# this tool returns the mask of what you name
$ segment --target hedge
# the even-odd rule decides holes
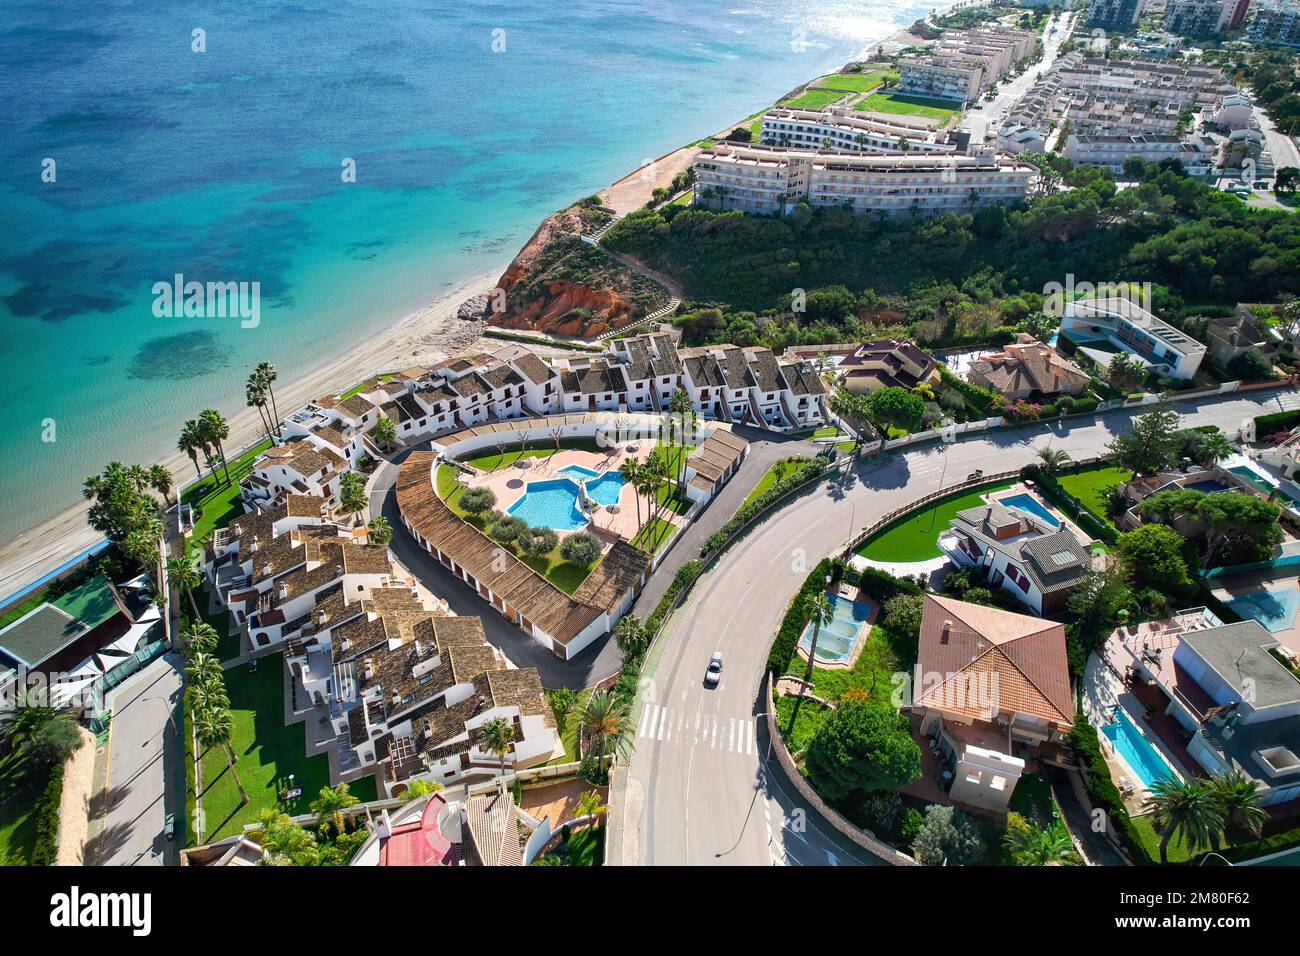
[[[815,480],[825,474],[830,459],[822,455],[817,455],[788,476],[776,482],[762,494],[741,506],[726,523],[707,539],[700,554],[707,555],[725,545],[730,538],[777,500],[805,484]]]
[[[704,563],[698,558],[687,562],[679,568],[665,593],[645,622],[646,631],[652,635],[656,633],[677,597],[684,591],[689,589],[699,575]]]
[[[1077,716],[1070,735],[1071,744],[1081,764],[1081,774],[1087,794],[1094,808],[1100,808],[1108,815],[1114,831],[1136,865],[1150,865],[1154,862],[1142,841],[1124,805],[1121,794],[1114,783],[1100,747],[1097,733],[1081,711]]]
[[[61,764],[51,768],[47,784],[34,809],[36,837],[30,860],[32,866],[52,866],[56,863],[60,817],[59,813],[64,779],[64,768]]]
[[[1077,498],[1062,488],[1056,476],[1050,475],[1037,464],[1030,464],[1021,469],[1020,475],[1023,480],[1032,480],[1058,508],[1067,514],[1090,537],[1101,540],[1109,545],[1114,545],[1118,537],[1118,531],[1112,523],[1095,514]]]
[[[969,382],[953,374],[944,363],[937,363],[943,385],[957,391],[980,412],[986,413],[1001,400],[1001,396],[989,390]]]
[[[799,638],[807,622],[806,603],[814,594],[827,588],[826,577],[830,575],[832,584],[842,579],[845,567],[843,563],[830,557],[821,561],[808,576],[787,609],[769,654],[768,667],[775,678],[786,671],[795,655]]]
[[[1255,418],[1256,434],[1258,438],[1273,434],[1278,431],[1291,428],[1300,423],[1300,410],[1264,414]]]
[[[844,579],[859,587],[867,594],[881,603],[899,594],[918,594],[923,593],[922,587],[911,580],[900,578],[878,568],[867,566],[860,573],[849,567],[844,572]]]

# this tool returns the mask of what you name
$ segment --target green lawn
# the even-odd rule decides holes
[[[742,504],[742,508],[772,488],[776,483],[794,473],[808,459],[801,456],[791,456],[774,463],[763,476]]]
[[[378,384],[388,382],[393,379],[393,374],[385,373],[358,383],[340,395],[339,398],[344,399],[365,391],[373,390]]]
[[[893,675],[902,667],[910,666],[915,656],[914,642],[902,640],[878,622],[872,628],[852,669],[815,667],[811,680],[813,691],[817,696],[830,701],[838,701],[850,689],[865,691],[876,699],[889,699],[893,690]],[[796,653],[786,671],[787,676],[802,678],[807,662]]]
[[[1124,468],[1112,466],[1104,466],[1068,474],[1059,475],[1057,479],[1062,489],[1080,500],[1096,517],[1104,522],[1108,522],[1108,488],[1132,478],[1132,472]]]
[[[877,88],[887,78],[897,79],[898,71],[890,69],[882,69],[858,73],[837,73],[824,76],[815,81],[814,86],[842,91],[857,92],[868,92]]]
[[[690,508],[691,502],[678,494],[674,483],[663,483],[656,489],[656,500],[658,504],[671,513],[678,515],[684,515]]]
[[[233,721],[232,745],[237,758],[236,768],[251,801],[240,808],[237,788],[221,748],[208,749],[201,754],[202,794],[206,826],[204,841],[213,841],[238,833],[246,823],[254,822],[264,809],[278,807],[291,815],[305,813],[321,789],[329,784],[327,758],[323,755],[306,757],[304,728],[302,724],[285,725],[283,691],[284,670],[283,655],[278,653],[261,658],[255,674],[245,664],[224,671]],[[351,784],[351,792],[362,801],[377,799],[373,776]],[[278,800],[278,789],[287,786],[290,773],[303,796],[283,803]]]
[[[494,471],[509,467],[521,458],[546,458],[558,453],[553,441],[547,441],[543,444],[535,442],[525,449],[516,441],[511,440],[506,442],[500,449],[493,447],[459,460],[481,471]],[[606,450],[595,442],[595,439],[566,439],[561,441],[559,450],[575,449],[601,454]]]
[[[566,763],[575,762],[580,759],[577,738],[580,720],[577,716],[571,714],[566,718],[564,730],[560,737],[565,749],[563,757],[554,759],[551,763]],[[592,692],[591,688],[575,690],[577,700],[576,707],[581,709]],[[554,713],[554,706],[552,696],[552,691],[544,691],[546,698]],[[559,720],[557,715],[557,725]]]
[[[646,522],[645,526],[630,540],[632,545],[653,554],[663,545],[674,528],[672,524],[660,518],[656,517]]]
[[[886,529],[867,541],[857,552],[870,560],[894,562],[916,562],[938,557],[942,553],[937,543],[938,536],[948,525],[958,511],[980,505],[982,496],[992,491],[1000,491],[1010,487],[1010,482],[990,486],[937,502]]]
[[[592,827],[585,827],[573,830],[568,841],[560,844],[557,848],[547,853],[544,858],[553,865],[581,866],[603,866],[605,834],[604,825]]]
[[[219,469],[215,482],[206,476],[183,492],[180,499],[194,508],[194,524],[192,540],[197,543],[206,541],[215,529],[223,527],[232,519],[243,513],[243,508],[239,501],[239,480],[251,472],[256,457],[272,445],[270,440],[266,439],[229,463],[230,485],[225,485],[225,469]]]
[[[1250,846],[1258,841],[1248,839],[1239,843],[1226,836],[1221,839],[1221,851],[1235,862],[1279,851],[1290,846],[1300,845],[1300,828],[1293,820],[1271,821],[1265,824],[1263,836],[1268,845],[1260,846]],[[1131,818],[1141,841],[1153,860],[1159,863],[1159,837],[1152,824],[1152,815],[1146,814]],[[1187,863],[1204,853],[1191,854],[1182,840],[1176,836],[1169,844],[1167,857],[1170,864]],[[1249,848],[1244,852],[1236,853],[1228,852],[1237,847]],[[1219,860],[1211,860],[1209,865],[1220,864]]]
[[[0,759],[0,865],[15,865],[20,861],[28,860],[34,848],[36,836],[34,810],[45,782],[43,776],[24,774],[25,761],[17,755],[11,754]]]
[[[792,109],[819,110],[841,98],[844,94],[835,90],[809,88],[799,95],[780,102],[780,106]]]
[[[943,120],[947,119],[960,112],[960,106],[953,101],[915,96],[889,92],[877,92],[870,94],[856,104],[856,109],[880,113],[903,115],[915,115]]]
[[[776,698],[777,727],[792,755],[801,752],[806,748],[822,722],[831,713],[830,709],[805,698],[799,708],[798,717],[792,730],[789,726],[795,710],[796,697],[787,695]]]

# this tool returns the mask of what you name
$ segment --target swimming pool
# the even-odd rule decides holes
[[[1266,589],[1251,593],[1230,598],[1224,602],[1243,617],[1247,617],[1255,619],[1271,632],[1287,630],[1293,626],[1300,603],[1300,590],[1293,587],[1272,590]]]
[[[509,514],[519,518],[531,526],[551,528],[558,531],[574,531],[585,526],[589,521],[577,506],[579,486],[569,478],[527,483],[524,495],[507,509]]]
[[[1188,490],[1194,490],[1209,494],[1225,492],[1231,490],[1221,482],[1213,480],[1204,480],[1187,484],[1183,487]]]
[[[587,496],[597,503],[607,506],[618,504],[624,483],[624,476],[619,471],[608,471],[602,474],[579,465],[571,465],[561,469],[559,473],[584,483]]]
[[[1042,519],[1053,527],[1060,527],[1060,521],[1056,518],[1031,495],[1024,493],[997,500],[1006,507],[1014,507],[1034,515]]]
[[[1117,709],[1115,721],[1101,727],[1102,732],[1148,790],[1158,780],[1175,776],[1171,768],[1155,748],[1135,726],[1122,709]]]
[[[870,605],[834,594],[827,594],[833,610],[833,619],[822,626],[818,634],[816,658],[830,662],[845,662],[851,653],[862,625],[868,619],[871,610]],[[808,622],[800,639],[800,645],[806,652],[810,649],[814,627],[813,622]]]

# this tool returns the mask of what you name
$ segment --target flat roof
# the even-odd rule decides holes
[[[36,666],[89,632],[90,628],[77,619],[49,603],[40,606],[0,631],[0,653],[17,663],[29,668]]]

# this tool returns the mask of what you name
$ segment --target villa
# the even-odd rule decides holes
[[[943,768],[939,781],[951,800],[994,812],[1004,812],[1028,762],[1063,742],[1072,725],[1075,713],[1063,624],[932,594],[925,595],[911,711]]]
[[[901,387],[909,390],[923,384],[937,384],[940,380],[935,359],[908,340],[876,340],[857,345],[837,363],[836,370],[845,388],[856,394],[864,394],[886,387]]]
[[[1084,578],[1091,565],[1091,554],[1061,519],[1053,515],[1028,490],[1019,494],[990,500],[985,504],[958,512],[951,521],[950,529],[940,534],[939,545],[957,567],[978,570],[987,575],[990,586],[1003,588],[1036,614],[1054,614],[1064,610],[1069,594]]]
[[[1230,317],[1214,317],[1208,326],[1206,334],[1210,356],[1224,368],[1235,359],[1251,350],[1267,353],[1280,341],[1281,336],[1264,329],[1260,322],[1247,306],[1239,303]]]
[[[1088,375],[1074,363],[1023,331],[1018,334],[1015,342],[1006,346],[1003,351],[983,355],[969,365],[968,376],[972,383],[996,392],[1011,400],[1062,395],[1078,396],[1089,388],[1091,381]]]
[[[1206,353],[1206,346],[1157,317],[1128,298],[1113,297],[1104,299],[1087,298],[1066,302],[1060,331],[1069,336],[1082,352],[1102,366],[1108,366],[1112,356],[1121,350],[1160,375],[1186,380],[1194,377]]]

